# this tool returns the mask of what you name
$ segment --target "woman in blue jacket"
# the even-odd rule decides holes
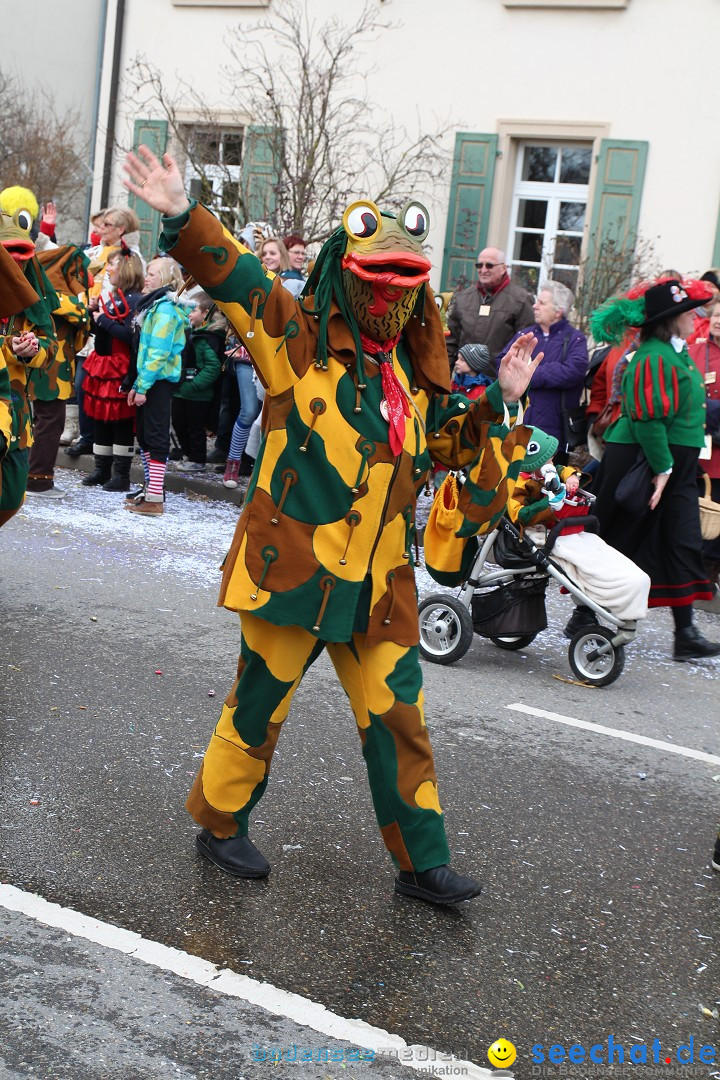
[[[567,451],[563,420],[563,411],[578,408],[589,364],[586,338],[582,332],[571,325],[567,317],[574,303],[574,294],[560,282],[551,282],[541,285],[534,307],[536,323],[516,334],[498,357],[498,363],[522,333],[532,332],[538,339],[534,354],[544,353],[543,362],[533,376],[529,392],[529,406],[525,414],[525,420],[528,425],[536,427],[557,438],[562,451]],[[556,461],[561,460],[562,454],[556,455]]]

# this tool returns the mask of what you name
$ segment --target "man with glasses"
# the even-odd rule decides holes
[[[482,249],[475,264],[478,271],[478,279],[474,287],[469,285],[453,297],[448,316],[449,335],[446,340],[451,367],[455,364],[460,348],[467,344],[485,344],[493,360],[519,330],[531,325],[534,321],[532,298],[526,291],[510,282],[503,252],[493,247]]]

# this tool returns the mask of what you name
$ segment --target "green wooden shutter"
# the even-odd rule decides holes
[[[635,244],[649,143],[618,140],[602,140],[598,161],[596,185],[592,209],[589,246],[589,256],[604,242],[610,241],[618,250],[632,249]]]
[[[276,205],[276,194],[275,190],[278,180],[278,172],[275,160],[278,136],[277,130],[270,127],[251,125],[245,129],[242,163],[242,188],[246,220],[271,220],[274,214]]]
[[[498,141],[496,134],[477,134],[458,132],[456,139],[441,283],[441,290],[453,288],[462,280],[474,280],[476,276],[474,264],[478,253],[486,244]]]
[[[156,253],[160,228],[161,214],[131,193],[127,203],[137,214],[140,221],[140,249],[147,260]],[[136,120],[134,125],[133,148],[136,153],[140,143],[146,146],[159,158],[166,151],[168,126],[167,121],[155,120]]]

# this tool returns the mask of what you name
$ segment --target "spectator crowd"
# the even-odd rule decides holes
[[[674,269],[632,288],[627,296],[610,298],[591,323],[592,339],[573,324],[574,293],[561,281],[543,280],[535,297],[512,282],[504,251],[489,246],[477,254],[477,280],[454,292],[446,316],[446,341],[453,391],[477,400],[496,379],[499,362],[521,335],[531,331],[544,358],[532,379],[523,421],[558,444],[552,464],[594,492],[605,538],[645,569],[653,582],[649,603],[672,608],[679,655],[683,636],[691,635],[692,654],[715,655],[720,647],[699,639],[691,617],[693,603],[716,604],[720,566],[720,539],[703,539],[697,526],[697,486],[707,474],[710,499],[720,501],[720,271],[710,269],[697,280]],[[32,323],[33,306],[5,321],[4,352],[11,384],[23,384],[24,409],[6,456],[27,453],[27,496],[55,500],[66,495],[55,483],[54,470],[60,445],[70,457],[94,456],[82,484],[125,495],[125,508],[143,517],[163,515],[167,465],[181,473],[202,474],[214,469],[226,487],[235,488],[251,473],[261,441],[263,390],[244,344],[212,301],[175,260],[159,252],[147,262],[140,250],[139,218],[129,207],[109,207],[92,215],[88,242],[77,245],[56,242],[57,210],[51,202],[40,208],[31,192],[17,187],[0,194],[2,213],[20,221],[29,254],[19,261],[11,239],[2,242],[37,290],[53,300],[53,326]],[[249,222],[238,237],[298,300],[307,281],[305,240],[297,232],[283,237],[267,222]],[[644,513],[623,510],[613,495],[618,483],[631,469],[639,448],[651,466],[652,533]],[[16,472],[7,467],[0,524],[22,505]],[[143,468],[143,486],[131,492],[130,467],[137,453]],[[652,534],[656,551],[650,561],[641,552]],[[445,473],[436,465],[436,488]]]

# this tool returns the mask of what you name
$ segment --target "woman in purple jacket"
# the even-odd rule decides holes
[[[529,406],[525,414],[525,422],[557,438],[561,449],[567,451],[563,425],[563,410],[576,409],[579,404],[589,363],[586,338],[582,332],[571,326],[567,318],[574,302],[573,292],[561,283],[551,281],[541,286],[534,307],[536,324],[519,332],[506,346],[497,359],[498,364],[521,333],[531,332],[538,338],[535,353],[544,352],[544,360],[533,376],[529,392]]]

